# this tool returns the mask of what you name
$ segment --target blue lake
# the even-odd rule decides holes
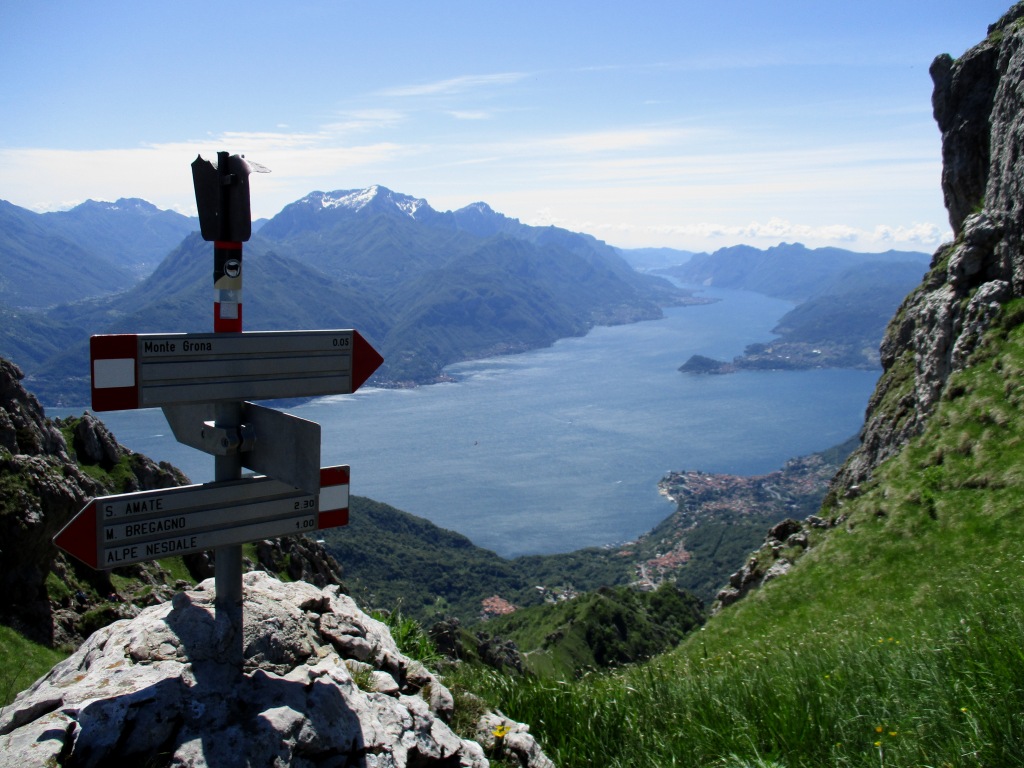
[[[759,475],[779,468],[787,459],[828,448],[858,433],[878,372],[842,370],[747,372],[717,376],[684,375],[676,369],[694,353],[729,360],[749,343],[771,339],[770,329],[792,305],[752,293],[706,290],[704,294],[721,300],[709,305],[668,309],[663,320],[593,330],[585,337],[562,340],[544,350],[458,364],[447,369],[459,381],[407,390],[364,389],[353,395],[319,399],[288,410],[322,425],[322,465],[351,464],[351,492],[382,501],[464,534],[477,544],[507,556],[558,552],[622,542],[649,530],[674,510],[658,492],[656,483],[671,469]],[[175,442],[159,409],[100,414],[121,443],[156,459],[173,462],[197,482],[213,479],[213,458]]]

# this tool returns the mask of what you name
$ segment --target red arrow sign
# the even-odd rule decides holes
[[[346,525],[348,521],[349,489],[349,466],[321,468],[320,495],[314,495],[267,477],[187,486],[167,490],[147,491],[96,498],[83,508],[53,539],[56,546],[93,568],[104,569],[224,546]]]
[[[357,390],[383,362],[383,358],[356,330],[291,331],[208,334],[99,335],[91,337],[92,406],[95,411],[119,410],[201,403],[349,394]]]

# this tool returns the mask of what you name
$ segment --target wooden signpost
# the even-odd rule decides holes
[[[344,525],[348,522],[349,466],[320,468],[320,425],[247,401],[346,394],[356,391],[384,360],[355,329],[270,332],[242,332],[242,245],[251,235],[248,177],[250,170],[266,171],[238,156],[220,152],[216,166],[198,157],[192,166],[202,237],[214,243],[214,334],[118,334],[91,337],[92,408],[98,411],[162,407],[177,440],[215,456],[215,481],[176,489],[123,494],[92,499],[54,538],[55,545],[93,568],[104,569],[208,549],[215,550],[216,611],[226,613],[236,634],[228,661],[241,668],[242,543]],[[264,476],[242,478],[243,466]]]

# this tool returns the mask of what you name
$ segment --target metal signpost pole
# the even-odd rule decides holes
[[[214,333],[238,333],[242,331],[241,303],[242,280],[242,242],[218,239],[214,246],[214,288],[216,294],[214,308]],[[229,660],[241,666],[243,653],[243,627],[242,546],[237,544],[215,548],[215,605],[218,613],[223,613],[229,620],[234,633],[230,647]],[[218,155],[218,171],[221,183],[220,228],[222,236],[230,237],[230,207],[228,203],[232,185],[239,182],[228,173],[228,154],[221,151]],[[241,426],[242,402],[237,401],[217,404],[215,410],[215,428],[237,433]],[[240,479],[242,475],[242,461],[238,451],[221,456],[215,456],[215,482]]]
[[[198,158],[192,165],[203,238],[214,241],[214,334],[242,333],[242,243],[251,236],[251,217],[248,183],[248,166],[241,157],[219,151],[215,176],[209,163]],[[233,630],[228,660],[241,668],[243,651],[242,602],[242,545],[232,545],[215,548],[215,605],[217,613],[227,617]],[[214,426],[221,434],[239,436],[242,425],[242,401],[216,403]],[[215,480],[219,482],[241,479],[242,460],[238,450],[215,456]]]
[[[217,612],[228,618],[233,631],[229,654],[229,661],[241,667],[243,651],[243,627],[242,614],[243,596],[242,573],[242,544],[234,544],[215,548],[215,607]],[[242,475],[241,454],[235,453],[223,456],[215,456],[215,481],[219,482],[240,479]],[[241,423],[241,402],[217,404],[215,426],[237,431]]]

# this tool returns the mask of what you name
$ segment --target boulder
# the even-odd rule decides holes
[[[240,671],[224,661],[233,639],[230,621],[215,611],[212,579],[164,604],[148,607],[133,619],[117,622],[95,632],[78,651],[21,694],[0,715],[0,768],[55,764],[71,768],[142,764],[158,755],[162,764],[191,768],[288,765],[296,768],[357,765],[404,768],[487,766],[483,746],[456,735],[447,724],[454,700],[439,678],[400,652],[386,626],[365,614],[334,585],[321,589],[305,582],[283,583],[259,571],[244,576],[243,667]],[[551,765],[525,727],[498,715],[510,735],[504,742],[534,768]]]
[[[784,542],[792,535],[800,532],[802,529],[801,523],[793,518],[787,518],[773,526],[768,532],[766,540],[772,540],[780,542]]]

